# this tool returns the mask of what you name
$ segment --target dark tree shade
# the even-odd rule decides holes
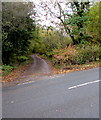
[[[3,63],[6,64],[12,63],[16,61],[17,57],[17,56],[26,55],[28,47],[30,42],[29,41],[31,37],[31,33],[35,28],[35,23],[33,19],[31,18],[33,5],[32,3],[14,2],[3,2],[2,5],[2,53]]]

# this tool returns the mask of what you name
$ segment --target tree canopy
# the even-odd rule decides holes
[[[61,1],[57,1],[54,3],[50,1],[51,2],[46,2],[42,1],[40,4],[41,8],[43,8],[46,13],[44,16],[47,17],[50,15],[51,17],[55,19],[55,18],[59,19],[61,23],[59,23],[56,19],[58,25],[62,25],[63,26],[65,31],[71,38],[73,42],[73,44],[77,44],[81,43],[86,40],[86,36],[84,32],[84,26],[88,18],[86,15],[88,13],[90,6],[90,2],[88,1],[82,2],[81,0],[81,2],[77,0],[76,1],[72,0],[74,1],[68,1],[68,2],[65,0],[63,2]],[[55,23],[55,20],[54,21]]]
[[[31,18],[33,5],[32,3],[14,2],[3,2],[2,5],[2,45],[3,63],[7,64],[11,62],[13,63],[14,62],[18,59],[19,56],[27,54],[28,47],[30,43],[31,33],[35,28],[35,21]]]
[[[59,49],[63,49],[67,47],[70,43],[76,45],[86,44],[86,43],[90,41],[91,42],[98,43],[100,42],[99,35],[99,28],[100,24],[99,17],[99,2],[91,6],[91,3],[88,1],[81,2],[78,0],[74,0],[70,1],[64,0],[65,1],[59,0],[61,1],[38,1],[40,5],[34,5],[34,3],[28,2],[9,2],[3,2],[2,5],[2,44],[3,64],[11,64],[15,63],[21,59],[19,58],[23,58],[28,54],[29,50],[34,53],[45,54],[51,56],[51,54],[54,50]],[[47,26],[46,21],[44,21],[45,27],[42,23],[43,19],[49,20]]]
[[[99,12],[101,5],[98,1],[97,4],[96,2],[92,8],[91,6],[89,13],[87,15],[89,16],[88,23],[85,25],[86,31],[90,36],[92,39],[89,40],[96,43],[97,43],[101,42],[100,39],[99,33],[100,29],[100,23],[101,25],[100,20],[100,10]]]

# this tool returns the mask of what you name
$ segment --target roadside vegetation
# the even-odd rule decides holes
[[[75,14],[71,15],[67,13],[65,13],[65,19],[67,15],[68,17],[69,15],[68,19],[62,20],[62,17],[60,18],[62,22],[63,28],[58,31],[56,29],[51,27],[51,26],[46,29],[45,29],[41,27],[38,28],[38,33],[42,33],[39,38],[40,38],[40,44],[38,40],[37,41],[35,47],[33,51],[33,53],[37,53],[40,54],[51,61],[54,67],[65,70],[72,69],[76,66],[78,67],[85,65],[83,64],[87,65],[87,69],[95,66],[98,67],[100,62],[101,54],[101,46],[100,44],[101,42],[99,34],[100,22],[99,15],[99,11],[100,3],[94,3],[92,7],[90,7],[89,2],[87,3],[81,3],[75,2],[71,4],[71,8],[73,9],[74,13]],[[58,6],[60,10],[60,13],[63,14],[62,9],[60,6],[60,3],[57,3]],[[64,35],[64,29],[68,35]],[[41,47],[40,45],[41,42]],[[85,67],[86,69],[86,66],[84,66]]]
[[[90,7],[90,2],[72,2],[65,4],[70,6],[72,10],[72,14],[70,14],[64,10],[62,8],[60,3],[58,2],[55,3],[57,6],[60,12],[60,16],[56,17],[62,22],[58,23],[59,25],[59,30],[55,27],[49,26],[45,26],[39,25],[35,19],[36,17],[37,11],[34,10],[35,6],[33,3],[29,2],[24,3],[22,2],[16,3],[12,2],[8,3],[9,2],[3,2],[2,5],[2,70],[3,76],[7,76],[8,75],[14,70],[20,66],[24,65],[28,65],[31,61],[31,59],[30,55],[33,54],[38,54],[51,61],[52,65],[56,68],[65,70],[69,70],[75,68],[75,66],[85,66],[85,68],[91,64],[92,67],[98,66],[99,63],[101,58],[101,47],[100,43],[101,43],[99,32],[100,26],[99,11],[101,4],[100,2],[94,3],[92,7]],[[44,7],[50,8],[47,5]],[[51,10],[51,14],[56,14],[52,12]],[[41,5],[43,4],[45,5],[44,1]],[[50,12],[49,8],[48,12]]]
[[[2,68],[3,72],[3,75],[7,75],[13,70],[17,67],[24,62],[24,63],[28,63],[28,62],[30,58],[29,56],[30,52],[29,45],[30,47],[30,40],[32,37],[32,31],[36,30],[35,29],[35,23],[34,19],[31,18],[32,13],[31,12],[33,8],[32,5],[32,3],[12,2],[2,2],[2,60],[3,64]]]

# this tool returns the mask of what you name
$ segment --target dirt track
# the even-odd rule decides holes
[[[27,67],[27,69],[21,73],[21,75],[12,82],[10,82],[6,84],[7,86],[12,85],[19,84],[27,82],[32,81],[43,79],[44,79],[51,75],[52,71],[51,68],[45,60],[36,55],[32,55],[31,58],[32,56],[33,61],[31,65]]]
[[[46,63],[46,61],[36,55],[32,55],[31,57],[33,58],[33,62],[31,66],[28,66],[30,67],[23,72],[25,73],[21,73],[23,74],[18,78],[18,82],[24,82],[34,80],[42,79],[42,78],[47,76],[50,75],[51,71],[51,67]]]

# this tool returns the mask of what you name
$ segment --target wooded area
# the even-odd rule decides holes
[[[31,54],[39,54],[45,57],[50,60],[53,64],[57,66],[68,67],[68,65],[83,64],[91,62],[98,61],[99,63],[101,56],[101,51],[100,47],[101,39],[99,34],[101,21],[99,16],[100,16],[99,7],[100,9],[101,3],[101,2],[94,2],[92,3],[88,1],[87,2],[83,2],[75,1],[69,2],[65,1],[65,3],[58,2],[52,3],[53,2],[48,3],[48,2],[41,1],[40,6],[40,8],[47,14],[43,17],[46,18],[50,15],[50,16],[55,17],[54,18],[51,22],[51,23],[55,24],[55,27],[51,26],[44,26],[38,23],[38,21],[41,21],[41,17],[38,17],[38,10],[36,9],[36,5],[32,2],[3,2],[2,5],[2,59],[3,65],[2,69],[4,70],[6,69],[10,69],[10,72],[14,67],[14,66],[18,65],[29,60]],[[68,8],[71,9],[71,12],[68,11]],[[65,8],[62,7],[62,4],[64,4]],[[57,18],[60,22],[54,19]],[[53,10],[55,9],[56,11]]]

